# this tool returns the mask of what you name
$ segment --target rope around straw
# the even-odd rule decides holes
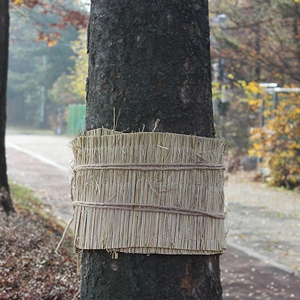
[[[176,214],[196,216],[204,216],[219,219],[225,219],[225,214],[215,213],[211,213],[203,211],[198,211],[191,209],[187,209],[176,207],[165,206],[157,205],[139,204],[129,203],[123,204],[94,202],[90,202],[74,201],[73,206],[89,207],[105,209],[116,209],[132,211],[136,211],[155,212],[159,213],[160,212],[165,212],[171,214]]]
[[[115,170],[122,170],[145,171],[170,171],[193,170],[224,170],[225,168],[223,164],[218,165],[210,164],[199,164],[189,163],[183,164],[179,163],[167,164],[162,163],[158,164],[148,163],[135,163],[133,164],[125,163],[123,164],[90,164],[80,165],[73,168],[74,172],[78,171],[87,170],[98,170],[102,169]]]
[[[105,249],[112,253],[117,252],[175,254],[199,254],[222,253],[226,247],[224,220],[226,214],[224,210],[224,170],[223,157],[226,147],[225,141],[193,136],[157,132],[121,133],[103,128],[91,131],[71,142],[74,155],[73,174],[71,186],[74,215],[74,248],[79,249]]]

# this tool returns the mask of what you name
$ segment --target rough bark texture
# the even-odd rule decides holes
[[[157,119],[161,120],[156,131],[162,131],[214,137],[211,91],[210,48],[207,0],[138,0],[134,1],[124,0],[92,0],[88,39],[89,63],[89,73],[87,83],[87,130],[101,127],[114,128],[121,131],[151,131]],[[124,299],[128,300],[147,299],[197,299],[206,300],[222,299],[222,290],[220,282],[219,255],[205,256],[137,255],[121,253],[118,260],[112,260],[110,255],[104,251],[90,251],[84,250],[82,258],[82,299]]]
[[[10,196],[7,175],[7,169],[5,151],[5,138],[6,116],[6,96],[7,80],[8,58],[8,52],[9,30],[9,0],[1,0],[0,3],[0,206],[8,213],[14,211],[11,198]]]
[[[211,96],[210,48],[208,16],[208,0],[181,0],[155,1],[141,0],[137,1],[121,0],[93,0],[91,8],[88,47],[89,55],[89,72],[87,90],[87,129],[96,128],[104,126],[111,129],[114,125],[113,106],[120,116],[117,123],[117,129],[121,130],[134,131],[142,130],[151,131],[157,118],[161,119],[159,131],[187,133],[210,137],[214,136]]]
[[[121,300],[132,300],[195,299],[208,300],[221,299],[221,289],[219,279],[219,263],[218,256],[196,256],[176,255],[172,256],[168,255],[137,255],[120,253],[118,260],[111,260],[111,255],[104,251],[86,251],[83,257],[82,275],[84,276],[81,287],[82,291],[81,295],[82,299]]]

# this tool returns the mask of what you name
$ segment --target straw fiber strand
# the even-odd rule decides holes
[[[211,254],[222,253],[226,247],[224,221],[224,173],[223,156],[226,146],[223,140],[176,134],[155,132],[121,133],[103,128],[90,131],[71,142],[74,156],[72,191],[74,214],[74,246],[78,249],[105,249],[110,252],[177,254]]]

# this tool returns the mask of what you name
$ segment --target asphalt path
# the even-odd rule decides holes
[[[246,236],[253,223],[242,220],[251,220],[252,216],[243,213],[241,218],[236,212],[230,212],[234,225],[232,229],[233,233],[228,235],[228,247],[225,254],[221,256],[221,265],[223,292],[223,299],[300,299],[300,280],[297,274],[297,270],[274,259],[273,252],[269,255],[261,254],[250,237],[235,240],[235,236]],[[72,154],[69,143],[73,138],[64,136],[54,136],[17,134],[9,131],[6,137],[6,152],[8,167],[8,175],[10,180],[29,187],[46,203],[50,205],[58,217],[67,222],[71,219],[72,213],[69,184],[71,176],[70,166],[72,159]],[[229,190],[230,198],[233,202],[233,208],[241,209],[240,195],[245,193],[246,186],[236,184],[234,188]],[[299,251],[294,259],[299,259]],[[254,222],[264,222],[259,219]],[[253,237],[258,232],[252,232]],[[246,192],[251,193],[251,189]],[[272,230],[276,233],[276,228]],[[237,187],[241,188],[240,192]]]
[[[72,218],[72,212],[70,190],[71,169],[70,166],[72,158],[72,153],[69,144],[72,138],[63,136],[54,136],[15,134],[6,134],[6,152],[8,172],[7,170],[9,180],[28,187],[34,190],[37,196],[42,199],[45,203],[50,205],[55,213],[62,221],[67,222]]]

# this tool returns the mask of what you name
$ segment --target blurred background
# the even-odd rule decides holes
[[[234,172],[241,169],[248,171],[257,170],[253,179],[267,182],[272,185],[285,187],[291,189],[300,188],[300,74],[299,70],[300,52],[300,3],[296,0],[281,0],[271,1],[253,0],[249,1],[237,0],[210,0],[211,54],[214,114],[217,137],[228,139],[228,172]],[[58,135],[62,134],[75,135],[84,130],[85,116],[85,86],[87,71],[86,36],[90,5],[88,1],[60,0],[29,1],[26,5],[19,5],[23,0],[13,0],[10,9],[10,50],[7,101],[8,118],[7,122],[8,128],[26,128],[48,130]]]
[[[299,70],[300,54],[300,0],[209,0],[210,7],[212,92],[216,137],[226,139],[228,144],[228,154],[226,160],[229,182],[225,187],[228,232],[227,236],[228,250],[221,258],[223,296],[227,299],[299,299],[299,277],[292,276],[300,272],[300,74]],[[6,293],[5,299],[17,299],[17,293],[23,299],[63,299],[78,299],[80,285],[76,276],[76,262],[71,251],[72,237],[63,255],[48,254],[57,246],[63,231],[59,224],[71,219],[72,215],[70,188],[70,163],[72,159],[71,149],[68,145],[73,138],[85,130],[85,88],[88,71],[88,59],[86,43],[90,5],[89,0],[10,0],[10,31],[7,109],[6,153],[11,192],[19,216],[8,223],[6,218],[1,218],[0,252],[9,253],[0,263],[5,275],[0,283],[0,294]]]
[[[284,0],[268,1],[254,0],[248,1],[210,0],[211,49],[213,78],[213,94],[215,122],[218,136],[227,139],[229,148],[229,173],[242,168],[248,171],[258,169],[255,179],[265,181],[272,185],[285,187],[293,189],[299,187],[300,179],[300,91],[299,87],[300,75],[299,69],[300,55],[300,4],[298,0],[292,1]]]
[[[10,12],[10,44],[7,101],[8,118],[7,122],[8,126],[33,128],[38,129],[50,129],[57,134],[67,133],[72,134],[82,129],[84,123],[85,107],[85,84],[87,73],[86,35],[88,20],[88,6],[79,1],[69,0],[58,1],[48,0],[35,3],[23,5],[17,2],[11,3]]]

